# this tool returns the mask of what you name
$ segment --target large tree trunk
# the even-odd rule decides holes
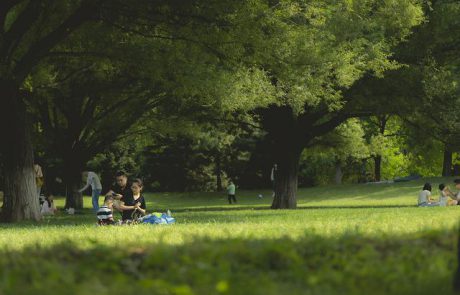
[[[2,220],[8,222],[14,222],[24,220],[40,220],[41,216],[35,180],[35,175],[33,167],[33,150],[30,131],[25,106],[20,96],[19,89],[15,84],[10,81],[4,80],[0,82],[0,94],[2,97],[2,106],[0,109],[0,128],[2,136],[4,140],[0,146],[3,155],[4,181],[4,200],[2,208]]]
[[[66,197],[65,208],[83,209],[83,195],[78,190],[82,188],[82,173],[85,161],[80,158],[77,154],[73,153],[72,154],[64,157],[64,163],[65,171],[64,180],[66,188]]]
[[[295,139],[291,141],[286,141],[278,142],[275,149],[276,153],[275,157],[277,166],[277,170],[275,180],[275,194],[271,209],[295,209],[297,206],[296,196],[298,185],[298,172],[300,156],[302,149]]]
[[[446,148],[445,147],[443,161],[443,165],[442,176],[444,177],[448,177],[452,176],[452,152]]]
[[[271,142],[272,150],[271,150],[273,162],[277,164],[277,172],[275,178],[275,194],[271,209],[295,209],[297,205],[296,198],[298,179],[298,172],[300,157],[303,148],[314,138],[326,134],[342,123],[347,117],[343,115],[330,116],[325,120],[323,119],[329,110],[320,108],[316,110],[311,109],[300,115],[295,112],[290,106],[277,106],[273,105],[268,108],[259,110],[261,115],[263,128],[268,132],[267,137]]]
[[[274,191],[275,193],[271,208],[274,209],[295,209],[297,206],[296,196],[298,184],[298,172],[300,157],[302,151],[305,143],[305,139],[302,135],[302,131],[305,126],[300,126],[297,118],[290,107],[275,107],[275,106],[265,111],[263,117],[263,123],[264,129],[268,131],[267,137],[270,142],[270,152],[272,156],[273,163],[277,164],[277,168],[274,181]]]
[[[374,171],[375,181],[381,181],[381,170],[382,156],[380,155],[378,155],[374,157]]]

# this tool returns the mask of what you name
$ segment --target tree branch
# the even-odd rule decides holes
[[[2,0],[0,3],[0,35],[4,33],[5,31],[5,26],[6,16],[11,12],[10,10],[20,3],[23,0]]]
[[[34,43],[19,61],[14,71],[15,75],[21,80],[25,78],[30,71],[48,52],[85,22],[94,19],[100,1],[94,0],[84,0],[80,6],[65,20],[57,27],[47,35]]]
[[[16,19],[9,30],[5,32],[2,42],[1,55],[6,57],[7,61],[8,60],[23,38],[34,22],[39,18],[40,12],[41,0],[37,0],[35,1],[30,1]]]

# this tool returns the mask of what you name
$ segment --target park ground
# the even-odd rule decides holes
[[[89,197],[85,198],[85,211],[74,216],[68,216],[61,212],[38,223],[0,224],[0,294],[277,294],[452,294],[452,282],[457,266],[457,231],[460,218],[460,207],[438,208],[415,208],[418,193],[425,180],[393,184],[361,184],[299,189],[297,210],[270,210],[271,191],[238,191],[238,205],[227,205],[225,193],[163,193],[147,194],[149,212],[171,210],[178,223],[172,225],[143,225],[108,227],[96,227]],[[451,183],[451,179],[430,179],[436,188],[439,182]],[[64,199],[57,199],[57,206],[63,208]]]

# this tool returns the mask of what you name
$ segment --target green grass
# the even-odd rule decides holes
[[[211,193],[178,193],[147,194],[149,211],[172,210],[178,224],[166,226],[139,225],[100,228],[95,226],[95,219],[89,208],[74,216],[60,214],[46,219],[39,224],[26,223],[0,225],[0,294],[58,294],[71,292],[78,294],[121,294],[125,293],[150,294],[422,294],[451,294],[452,281],[456,268],[456,246],[460,207],[438,208],[415,208],[418,191],[423,181],[396,184],[332,186],[300,190],[298,196],[299,210],[268,210],[272,199],[269,191],[238,191],[238,205],[226,205],[226,195]],[[433,183],[452,182],[448,179],[432,179]],[[90,207],[90,199],[85,197],[85,206]],[[57,199],[57,206],[63,206],[63,199]],[[261,192],[263,199],[256,198]]]

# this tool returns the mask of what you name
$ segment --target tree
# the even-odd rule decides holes
[[[38,84],[37,89],[32,85],[34,98],[31,102],[42,131],[40,135],[46,139],[47,153],[63,160],[65,174],[64,179],[67,189],[66,207],[81,209],[83,205],[81,195],[77,192],[81,184],[81,172],[85,169],[86,163],[97,154],[102,152],[111,144],[121,138],[130,127],[136,122],[143,119],[146,110],[154,108],[161,100],[154,87],[147,89],[150,84],[145,80],[140,84],[141,77],[134,77],[121,68],[113,64],[92,62],[88,65],[78,65],[83,68],[67,67],[61,64],[59,69],[52,76],[53,81],[47,86]]]
[[[0,3],[0,91],[2,107],[0,113],[0,129],[5,138],[8,138],[9,143],[1,145],[5,175],[4,182],[4,200],[2,210],[2,219],[6,221],[16,221],[26,219],[39,220],[41,217],[35,189],[35,178],[33,168],[33,150],[30,135],[30,123],[27,116],[24,100],[26,95],[22,88],[24,81],[36,65],[60,42],[66,38],[84,23],[97,17],[99,1],[47,1],[7,0]]]
[[[426,145],[430,144],[430,137],[442,143],[443,149],[443,155],[442,176],[448,177],[453,175],[453,153],[460,150],[460,118],[457,110],[460,106],[460,89],[458,85],[460,74],[455,65],[444,66],[431,63],[424,66],[423,70],[424,76],[423,83],[423,87],[425,94],[422,98],[419,105],[414,113],[410,116],[405,118],[406,124],[411,136],[421,145]]]
[[[255,16],[251,20],[257,23],[253,25],[258,31],[245,40],[248,64],[261,71],[266,78],[264,87],[266,94],[256,102],[251,101],[246,108],[254,111],[271,140],[271,151],[273,163],[278,163],[278,171],[275,188],[275,197],[271,208],[295,208],[299,160],[302,150],[315,138],[329,132],[349,118],[368,114],[377,111],[366,105],[365,101],[352,96],[344,96],[344,92],[358,80],[371,72],[380,76],[387,70],[396,68],[397,64],[390,58],[393,47],[409,35],[411,28],[422,21],[423,15],[421,7],[417,1],[382,2],[376,1],[358,1],[338,3],[334,1],[318,1],[314,2],[278,2],[272,6],[265,6],[263,16],[251,11]]]
[[[456,1],[442,0],[440,1],[433,1],[431,6],[426,10],[429,21],[420,26],[408,43],[401,47],[398,53],[401,59],[412,67],[411,75],[421,82],[414,89],[421,89],[421,94],[417,96],[418,101],[404,109],[411,109],[403,119],[410,134],[418,144],[430,145],[432,137],[443,144],[443,155],[442,176],[452,176],[452,167],[453,153],[459,149],[458,138],[459,134],[458,117],[454,110],[458,107],[459,58],[458,51],[460,47],[458,41],[458,14],[460,10],[460,4]]]
[[[212,48],[212,44],[191,38],[198,30],[210,41],[219,43],[220,39],[210,32],[220,32],[225,39],[224,33],[218,25],[226,26],[225,21],[220,20],[218,9],[229,9],[231,15],[230,5],[223,5],[219,3],[210,5],[201,5],[199,1],[191,1],[186,5],[173,1],[117,1],[91,0],[69,1],[41,0],[7,0],[0,4],[0,90],[3,105],[10,105],[9,109],[3,108],[0,115],[3,134],[10,139],[10,145],[2,145],[2,152],[5,160],[5,199],[2,212],[4,220],[13,221],[24,219],[40,219],[39,209],[36,201],[34,180],[32,167],[33,156],[29,130],[31,125],[26,116],[24,83],[31,73],[41,62],[57,57],[73,58],[93,56],[95,52],[88,52],[77,46],[69,48],[59,47],[85,24],[91,26],[88,30],[97,30],[101,28],[100,24],[109,24],[126,34],[119,39],[114,39],[105,44],[107,49],[114,44],[123,42],[132,35],[170,42],[180,40],[182,50],[189,44],[201,45],[196,47],[205,48],[217,57],[220,53]],[[179,82],[170,80],[162,76],[163,81],[172,85]],[[191,50],[181,55],[196,54],[196,51]],[[200,60],[204,65],[212,58]],[[210,72],[209,65],[203,75]],[[191,97],[190,89],[186,92]]]
[[[331,156],[335,167],[335,173],[334,182],[341,185],[343,176],[343,166],[347,163],[359,162],[361,160],[369,156],[369,147],[365,140],[363,128],[357,119],[350,119],[337,127],[332,131],[325,135],[312,140],[308,149],[314,153],[317,152],[325,153]]]

